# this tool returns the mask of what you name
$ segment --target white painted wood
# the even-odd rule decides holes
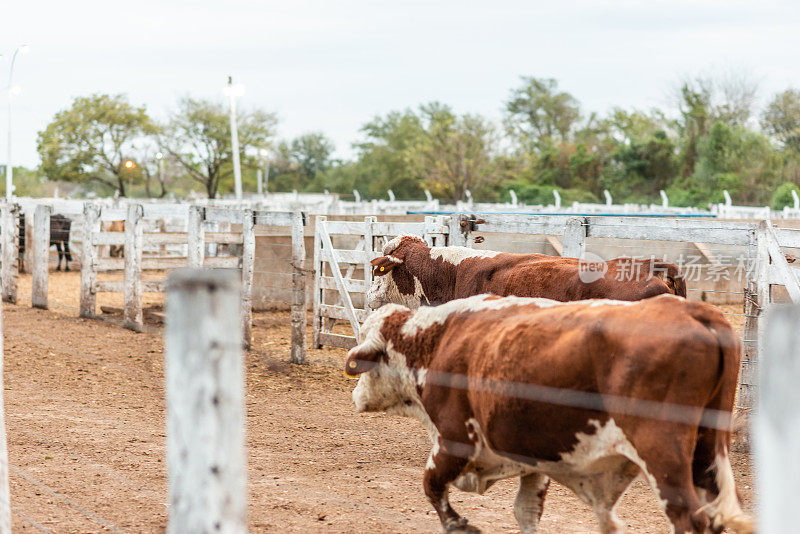
[[[634,217],[594,217],[587,217],[588,225],[587,237],[600,238],[633,239],[709,243],[732,245],[748,245],[748,231],[751,227],[751,223],[733,223],[717,221],[701,221],[681,219]]]
[[[27,242],[29,248],[33,251],[32,260],[32,280],[31,303],[34,308],[48,309],[48,265],[50,241],[50,220],[52,209],[49,205],[37,205],[33,214],[33,225],[32,240]]]
[[[296,364],[306,364],[306,328],[307,324],[306,313],[306,298],[305,289],[306,285],[305,260],[306,254],[304,238],[304,214],[299,211],[295,211],[292,218],[292,261],[293,269],[291,315],[291,337],[290,362]]]
[[[233,209],[210,207],[206,207],[204,217],[206,221],[210,222],[232,224],[242,224],[243,210],[239,209]]]
[[[18,217],[19,207],[12,204],[6,204],[2,206],[2,215],[0,215],[0,233],[2,236],[2,265],[0,265],[0,271],[2,274],[2,301],[16,304],[17,300],[18,272],[18,250],[19,246],[18,235]]]
[[[202,267],[204,262],[205,247],[204,228],[204,208],[199,206],[190,206],[188,214],[187,230],[188,236],[188,265],[191,267]]]
[[[256,215],[255,224],[259,226],[280,226],[287,227],[293,225],[293,213],[291,212],[256,211]]]
[[[322,326],[320,305],[324,302],[324,291],[321,285],[321,279],[323,275],[322,254],[322,244],[320,227],[327,223],[327,217],[318,215],[315,219],[314,252],[313,267],[314,273],[314,293],[312,302],[313,306],[312,339],[312,343],[314,348],[318,349],[322,347],[320,335]]]
[[[744,406],[751,410],[755,405],[759,384],[759,367],[764,358],[766,348],[765,337],[766,320],[764,320],[771,303],[771,288],[769,283],[770,257],[767,242],[767,228],[766,221],[761,221],[756,230],[757,245],[756,250],[756,265],[755,276],[756,298],[758,308],[757,339],[757,344],[755,361],[751,360],[749,364],[749,374],[739,378],[742,385],[741,390],[747,390],[746,396],[741,401]]]
[[[98,281],[95,285],[95,293],[108,292],[124,293],[125,284],[124,280],[114,280],[112,281]],[[166,280],[148,280],[146,281],[142,281],[142,291],[145,292],[157,293],[164,292],[166,287]]]
[[[563,239],[562,256],[574,258],[584,258],[586,246],[587,226],[586,219],[581,217],[571,217],[566,222]]]
[[[449,246],[468,246],[469,242],[467,235],[461,225],[461,219],[464,214],[454,214],[450,216],[449,225]]]
[[[125,281],[124,302],[124,327],[138,332],[143,329],[142,301],[142,248],[143,244],[142,223],[143,210],[141,205],[135,204],[129,204],[125,227],[124,276]]]
[[[4,392],[5,390],[3,380],[4,354],[2,310],[0,307],[0,534],[11,534],[12,530],[9,479],[9,464],[4,401]]]
[[[32,247],[28,245],[34,242],[34,222],[36,206],[32,205],[21,205],[19,213],[24,214],[25,223],[23,228],[24,234],[24,242],[26,245],[23,255],[23,260],[22,271],[27,274],[33,274],[34,252]]]
[[[168,281],[165,338],[165,372],[167,411],[167,449],[169,516],[167,532],[173,534],[222,532],[235,534],[247,532],[246,512],[247,508],[244,395],[244,360],[241,345],[241,278],[237,272],[203,269],[184,269],[171,274]]]
[[[765,534],[780,534],[797,531],[797,497],[800,492],[800,449],[800,412],[797,408],[800,404],[800,327],[800,306],[775,307],[767,313],[764,343],[765,349],[761,363],[761,383],[759,389],[759,403],[754,425],[754,439],[756,467],[755,472],[758,476],[760,524],[759,531]]]
[[[357,337],[360,328],[360,324],[354,312],[354,307],[349,293],[346,288],[339,266],[340,261],[337,255],[337,251],[333,248],[332,241],[323,223],[319,228],[322,244],[335,279],[336,279],[339,290],[339,297],[342,304],[346,309],[348,313],[348,318],[353,330],[355,336]]]
[[[255,219],[253,210],[243,210],[242,217],[242,231],[241,238],[243,243],[242,250],[241,272],[242,282],[242,297],[241,302],[243,323],[244,348],[249,351],[252,341],[252,289],[256,242],[254,229]]]
[[[96,294],[95,289],[97,277],[96,262],[97,262],[96,249],[93,243],[95,234],[100,232],[100,211],[98,207],[90,203],[84,203],[84,218],[82,247],[80,298],[80,317],[87,318],[93,318],[96,314]]]
[[[781,249],[770,222],[766,220],[766,227],[764,235],[772,266],[778,270],[788,293],[793,303],[800,304],[800,284],[795,276],[795,269],[790,267]]]

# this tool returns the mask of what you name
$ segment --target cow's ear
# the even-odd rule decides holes
[[[393,268],[398,265],[398,261],[391,257],[387,256],[383,256],[371,260],[371,264],[374,266],[373,272],[373,276],[382,276],[390,273]]]
[[[374,340],[368,340],[363,343],[351,349],[348,353],[348,357],[345,366],[345,375],[352,378],[369,371],[378,364],[384,353],[383,347]]]

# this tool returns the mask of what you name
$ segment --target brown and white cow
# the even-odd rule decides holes
[[[521,477],[513,511],[523,534],[536,532],[549,477],[567,486],[596,511],[602,533],[623,531],[615,512],[616,503],[635,477],[642,472],[656,493],[676,533],[720,532],[726,527],[745,533],[753,531],[753,520],[740,508],[728,455],[732,413],[740,359],[740,341],[719,310],[667,294],[638,302],[600,300],[565,303],[543,299],[481,295],[416,310],[392,303],[369,315],[359,335],[360,343],[349,352],[344,373],[360,376],[352,396],[358,412],[383,411],[417,418],[427,427],[433,445],[424,474],[423,488],[447,532],[476,532],[448,503],[448,488],[452,485],[466,491],[482,493],[498,479]]]
[[[633,301],[667,293],[686,297],[686,284],[676,265],[659,260],[644,260],[629,258],[619,258],[600,263],[590,263],[573,258],[557,257],[540,254],[515,254],[458,247],[430,247],[417,236],[401,235],[388,242],[383,248],[383,256],[372,260],[374,280],[367,293],[367,305],[375,310],[385,303],[398,303],[414,308],[424,305],[436,305],[455,299],[486,293],[504,296],[540,297],[561,301],[570,301],[599,298]]]

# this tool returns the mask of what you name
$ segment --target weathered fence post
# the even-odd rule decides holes
[[[50,219],[53,207],[46,205],[37,205],[33,217],[34,228],[32,242],[28,241],[32,250],[32,281],[31,302],[33,307],[48,309],[48,262],[50,238]]]
[[[796,527],[797,496],[800,491],[800,457],[797,453],[800,448],[800,412],[796,409],[800,402],[800,390],[797,386],[800,374],[800,305],[774,307],[767,313],[765,333],[763,359],[759,361],[761,378],[759,386],[757,413],[754,426],[754,443],[756,455],[756,473],[760,475],[760,532],[767,534],[793,532]]]
[[[255,219],[254,211],[248,209],[242,211],[243,222],[242,227],[242,293],[241,305],[242,307],[244,347],[249,350],[252,340],[252,293],[253,275],[255,256],[255,233],[254,229]]]
[[[562,245],[562,257],[581,258],[585,255],[587,229],[587,219],[580,217],[572,217],[567,220]]]
[[[125,225],[124,272],[124,327],[138,332],[143,329],[142,295],[142,261],[143,229],[141,223],[143,212],[142,204],[129,204]]]
[[[318,349],[322,347],[320,340],[321,325],[320,310],[320,305],[324,297],[324,291],[321,286],[322,284],[322,261],[320,227],[326,223],[327,217],[318,215],[315,220],[314,251],[314,285],[313,308],[312,337],[313,347]]]
[[[759,335],[759,327],[761,310],[758,292],[757,275],[757,264],[759,256],[758,247],[758,231],[754,228],[748,232],[748,240],[744,287],[744,304],[743,311],[745,316],[743,332],[742,356],[740,366],[739,388],[737,398],[737,408],[741,410],[750,410],[754,404],[756,390]]]
[[[95,318],[96,310],[96,290],[97,274],[95,267],[97,257],[94,242],[94,234],[99,231],[99,207],[87,202],[84,206],[84,223],[82,241],[82,250],[80,296],[80,317],[87,318]]]
[[[197,533],[246,533],[246,478],[243,352],[241,346],[241,280],[238,273],[230,270],[195,269],[187,268],[170,274],[167,284],[165,345],[166,352],[165,373],[167,409],[167,457],[170,512],[167,531],[172,534]]]
[[[188,237],[188,252],[187,250],[188,264],[191,267],[202,267],[204,259],[205,249],[204,226],[204,208],[197,206],[190,206],[188,214],[188,225],[187,229]]]
[[[306,364],[306,300],[305,289],[306,285],[305,274],[305,268],[304,215],[301,211],[294,211],[292,218],[292,228],[291,232],[292,248],[292,264],[293,268],[292,277],[291,330],[291,347],[290,359],[291,363],[300,364]]]
[[[9,480],[9,466],[7,442],[5,418],[4,397],[3,372],[4,355],[2,311],[0,308],[0,533],[4,534],[12,532]]]
[[[21,229],[20,239],[23,240],[26,245],[33,242],[34,238],[34,219],[36,206],[27,205],[29,206],[21,209],[21,214],[23,214],[25,223]],[[34,252],[30,246],[26,246],[23,254],[22,271],[26,273],[33,273]]]
[[[5,204],[2,208],[2,215],[0,218],[0,232],[2,235],[2,264],[0,267],[2,274],[2,301],[16,304],[17,300],[18,272],[18,251],[19,247],[18,228],[18,220],[19,206],[10,204]]]
[[[455,213],[450,216],[449,229],[449,246],[469,246],[470,238],[469,240],[470,231],[468,218],[463,214],[459,213]],[[466,226],[462,226],[463,222]]]

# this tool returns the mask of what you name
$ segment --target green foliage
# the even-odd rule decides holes
[[[318,185],[323,189],[328,188],[320,178],[333,164],[331,156],[335,148],[332,142],[319,132],[315,132],[303,135],[289,142],[281,142],[278,147],[277,156],[271,168],[269,189],[278,191],[293,190],[303,191],[315,189]]]
[[[797,184],[786,182],[784,182],[776,188],[772,195],[770,203],[770,207],[775,210],[780,210],[787,206],[791,207],[794,206],[794,200],[790,191],[794,191],[798,194],[800,194],[800,189]]]
[[[800,91],[790,89],[776,95],[764,110],[761,123],[765,131],[785,147],[796,152],[800,152]]]
[[[567,140],[580,115],[580,109],[577,101],[571,94],[558,90],[557,80],[522,76],[523,85],[512,91],[511,96],[505,105],[507,126],[512,134],[523,147],[534,147],[551,140]]]
[[[131,185],[141,181],[142,176],[139,167],[127,168],[124,163],[129,159],[135,162],[141,155],[141,149],[150,142],[147,138],[156,133],[157,129],[148,116],[144,107],[131,106],[124,95],[112,95],[97,94],[87,97],[77,97],[69,108],[58,112],[51,123],[38,134],[37,148],[42,161],[42,169],[50,180],[84,183],[94,182],[124,196]]]
[[[216,197],[218,191],[231,191],[233,187],[233,173],[229,108],[220,102],[186,97],[180,100],[176,111],[172,113],[160,139],[161,145],[191,179],[203,185],[210,199]],[[237,115],[237,126],[240,149],[240,157],[244,174],[246,168],[255,169],[260,165],[258,157],[254,152],[259,148],[266,148],[273,133],[277,120],[274,114],[258,109],[246,111],[239,111]]]

